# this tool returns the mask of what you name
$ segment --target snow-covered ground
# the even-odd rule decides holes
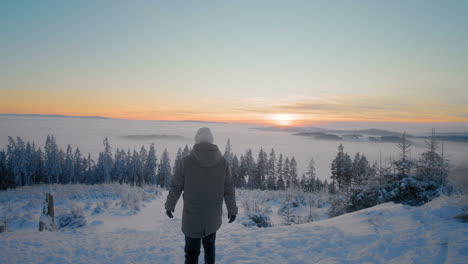
[[[389,203],[333,218],[289,226],[284,226],[277,212],[281,202],[276,199],[282,195],[269,192],[239,190],[238,195],[238,204],[241,209],[240,219],[231,224],[224,222],[217,236],[217,263],[407,263],[468,263],[468,224],[457,221],[454,216],[468,211],[468,195],[440,197],[421,207],[413,207]],[[141,188],[116,185],[85,186],[73,185],[69,186],[33,186],[0,193],[3,218],[5,212],[9,212],[9,232],[0,234],[0,263],[184,263],[184,237],[180,230],[182,201],[177,206],[174,220],[166,217],[163,206],[167,192],[153,187]],[[43,193],[50,190],[55,196],[57,215],[65,213],[72,207],[82,208],[87,222],[87,226],[55,232],[37,232],[37,224],[42,206]],[[247,227],[241,223],[245,217],[242,203],[258,199],[273,222],[273,226],[269,228]],[[326,218],[326,202],[323,208],[314,208],[314,219]]]

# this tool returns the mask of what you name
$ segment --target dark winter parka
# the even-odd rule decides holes
[[[183,201],[182,232],[187,236],[193,238],[201,238],[209,235],[217,231],[221,225],[222,221],[222,215],[223,199],[224,199],[229,215],[236,215],[238,210],[236,205],[234,185],[230,170],[227,162],[221,154],[217,146],[210,143],[200,143],[194,145],[193,149],[190,155],[184,158],[173,177],[169,192],[165,206],[166,210],[174,210],[178,199],[183,191]]]

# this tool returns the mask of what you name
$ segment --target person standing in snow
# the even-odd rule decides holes
[[[233,223],[239,210],[236,205],[234,185],[230,170],[229,165],[218,149],[217,145],[213,144],[213,135],[209,128],[203,127],[198,130],[195,137],[195,144],[189,156],[185,157],[177,168],[171,184],[165,205],[166,213],[169,218],[173,218],[173,213],[177,202],[182,192],[184,201],[182,219],[182,231],[185,236],[185,264],[198,263],[201,244],[203,244],[205,255],[205,263],[210,264],[215,263],[215,246],[216,232],[220,227],[222,223],[222,207],[224,198],[228,212],[229,223]]]

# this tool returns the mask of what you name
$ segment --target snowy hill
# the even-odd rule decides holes
[[[274,225],[269,228],[246,227],[238,221],[232,224],[224,223],[217,236],[217,263],[293,263],[297,264],[308,263],[468,263],[468,225],[453,218],[468,210],[468,195],[447,197],[440,197],[422,207],[413,207],[389,203],[333,218],[304,224],[288,226]],[[57,198],[57,211],[66,210],[70,203],[82,206],[88,223],[84,227],[56,232],[38,232],[36,223],[41,209],[40,197],[49,187],[40,186],[28,187],[6,192],[0,192],[0,202],[7,202],[17,209],[11,218],[10,232],[0,234],[0,263],[183,263],[183,236],[180,230],[181,218],[181,202],[177,206],[174,219],[168,219],[164,212],[163,206],[167,192],[153,188],[141,189],[116,185],[104,186],[104,192],[96,187],[76,186],[52,189]],[[18,221],[26,212],[30,212],[29,221]],[[240,195],[238,205],[242,203],[245,195]]]

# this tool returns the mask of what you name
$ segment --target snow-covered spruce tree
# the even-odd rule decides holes
[[[17,151],[16,157],[17,159],[17,163],[19,174],[19,178],[15,178],[15,182],[16,186],[21,186],[26,184],[27,179],[25,179],[29,176],[28,169],[29,171],[27,156],[28,158],[26,147],[26,143],[19,137],[17,137],[17,141],[16,145]]]
[[[48,135],[46,139],[45,150],[44,171],[45,179],[45,183],[58,183],[60,174],[62,169],[60,159],[58,147],[54,135],[50,136]]]
[[[85,181],[85,176],[84,178],[85,172],[85,168],[84,159],[78,147],[75,150],[73,157],[73,165],[75,180],[73,183],[84,183]]]
[[[182,151],[180,147],[179,148],[175,158],[173,167],[172,168],[172,177],[173,177],[178,173],[181,168],[182,160]]]
[[[25,185],[30,185],[34,182],[33,181],[32,179],[34,167],[33,169],[34,156],[35,154],[32,147],[31,143],[29,141],[26,143],[25,154],[25,165],[23,177],[22,182]]]
[[[182,157],[184,158],[190,155],[191,150],[190,149],[188,146],[189,145],[185,145],[185,146],[182,153]]]
[[[277,161],[275,152],[273,148],[272,148],[270,153],[269,156],[266,169],[266,189],[271,190],[275,190],[276,188],[276,165]]]
[[[141,186],[143,181],[142,178],[143,178],[142,171],[142,164],[140,156],[140,153],[135,150],[134,150],[131,158],[129,178],[130,178],[130,182],[132,185],[136,185]]]
[[[278,179],[277,178],[276,184],[276,188],[274,189],[280,190],[284,190],[286,187],[284,179],[284,173],[283,160],[283,156],[281,152],[279,156],[276,168],[277,172],[276,174]]]
[[[365,155],[361,155],[358,153],[360,152],[356,153],[355,157],[352,163],[352,174],[351,184],[354,188],[354,186],[361,186],[369,183],[370,179],[374,178],[376,175],[376,171],[370,166],[368,161]]]
[[[341,143],[338,148],[338,151],[337,155],[333,161],[331,167],[331,171],[332,173],[331,178],[336,185],[341,190],[347,191],[351,185],[352,171],[352,164],[351,159],[347,153],[344,153],[344,148]]]
[[[0,150],[0,190],[2,190],[8,188],[9,184],[9,177],[7,163],[7,158],[6,154],[4,150]]]
[[[292,186],[291,182],[290,171],[290,164],[289,157],[286,157],[284,161],[283,167],[283,171],[282,175],[285,183],[285,187],[286,189],[291,187]]]
[[[425,141],[426,150],[422,153],[416,165],[416,178],[425,181],[433,181],[441,185],[446,183],[448,175],[449,169],[448,162],[444,160],[442,156],[437,153],[439,143],[436,137],[434,128],[431,135],[429,139]]]
[[[110,183],[111,179],[111,175],[113,164],[112,153],[111,151],[112,149],[109,142],[107,137],[106,137],[103,142],[104,147],[104,151],[99,154],[99,156],[97,164],[99,176],[99,182],[108,183]]]
[[[403,132],[402,137],[401,135],[401,140],[397,145],[397,147],[400,151],[400,158],[397,160],[393,161],[393,164],[396,172],[395,176],[400,179],[409,176],[414,168],[414,161],[411,160],[409,156],[410,150],[410,148],[412,145],[407,138],[406,132]]]
[[[301,176],[299,183],[300,189],[302,189],[304,192],[306,189],[306,182],[307,180],[306,175],[304,172]]]
[[[233,163],[232,162],[233,157],[232,148],[231,144],[230,139],[228,139],[226,144],[224,153],[223,155],[225,159],[228,163],[229,164]]]
[[[245,188],[247,184],[246,178],[247,172],[247,165],[243,154],[241,154],[239,161],[239,168],[237,182],[236,180],[235,186],[238,188]]]
[[[123,149],[121,150],[117,149],[114,156],[114,160],[112,172],[112,182],[117,182],[122,183],[124,182],[127,169],[127,158],[126,153]]]
[[[62,183],[71,183],[75,182],[75,178],[74,161],[74,157],[72,148],[70,144],[68,144],[64,163],[63,172]]]
[[[258,155],[257,162],[255,170],[253,177],[253,184],[252,188],[257,189],[264,189],[265,178],[267,162],[267,155],[263,150],[263,148],[261,148]]]
[[[83,161],[84,171],[85,183],[88,184],[95,184],[97,183],[96,176],[96,166],[89,153],[88,152],[88,156]]]
[[[304,191],[312,192],[313,191],[317,191],[318,189],[316,185],[316,175],[315,162],[313,158],[312,157],[308,164],[307,171],[306,171],[303,186]]]
[[[21,186],[24,178],[26,168],[26,155],[25,144],[20,137],[17,137],[16,143],[12,137],[8,137],[9,143],[7,147],[7,153],[8,159],[7,159],[9,171],[10,171],[10,176],[12,177],[11,182],[13,186]]]
[[[63,169],[65,165],[65,161],[66,153],[61,149],[59,149],[59,157],[60,167],[61,169],[58,181],[58,183],[64,183],[64,174]]]
[[[236,187],[244,186],[244,185],[241,181],[240,175],[239,172],[240,171],[239,162],[237,155],[234,155],[232,162],[231,166],[230,164],[232,176],[234,183]]]
[[[171,168],[169,154],[167,150],[168,149],[165,149],[161,156],[160,163],[158,167],[158,184],[163,187],[168,188],[169,188],[171,181]]]
[[[41,149],[36,147],[35,143],[32,143],[32,152],[30,158],[30,159],[31,180],[33,184],[43,183],[43,179],[44,161],[43,157],[44,157],[43,153]]]
[[[253,180],[256,168],[256,164],[254,159],[253,156],[251,149],[250,149],[245,153],[244,158],[245,172],[245,176],[247,180],[247,188],[252,189],[254,184]]]
[[[297,170],[297,163],[294,156],[293,156],[290,161],[290,172],[289,170],[290,176],[291,186],[294,188],[298,188],[299,186],[299,182]]]
[[[150,147],[145,165],[145,182],[149,184],[156,184],[157,180],[156,178],[157,166],[157,162],[156,151],[154,143],[152,143]]]

